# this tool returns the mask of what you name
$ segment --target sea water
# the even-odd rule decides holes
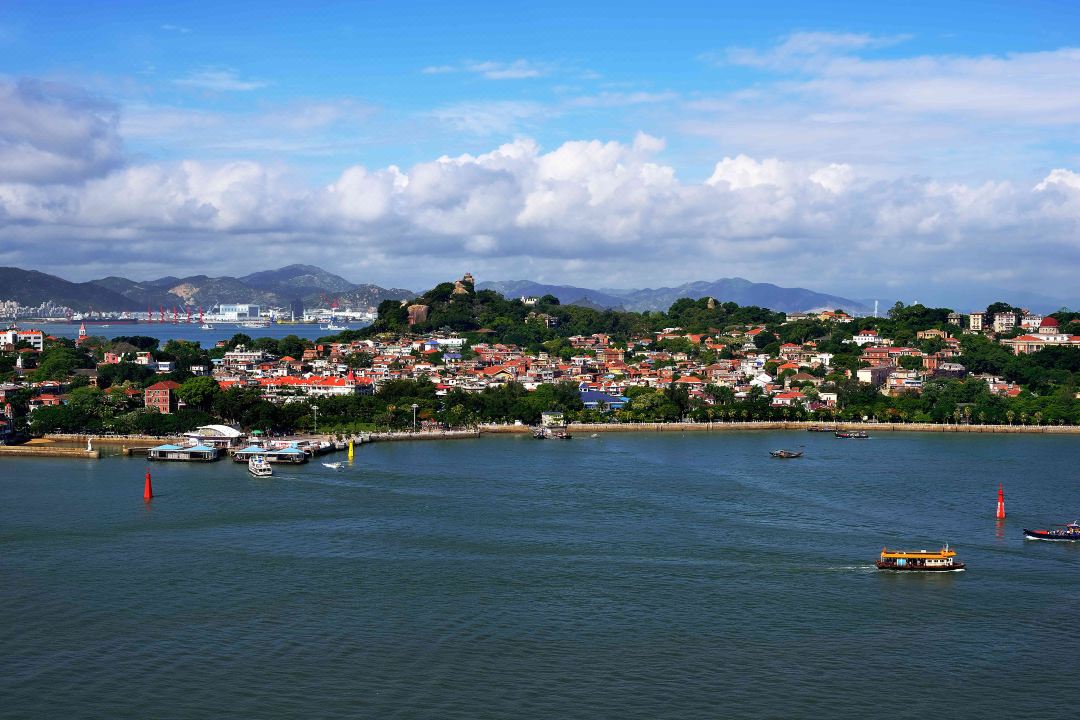
[[[1077,437],[882,433],[863,441],[802,432],[580,434],[570,442],[516,437],[364,445],[341,471],[322,466],[278,467],[271,479],[256,479],[235,463],[151,465],[156,498],[142,502],[144,460],[116,457],[92,460],[0,459],[0,718],[532,718],[1053,717],[1072,712],[1080,698],[1080,545],[1024,541],[1020,530],[1080,517]],[[881,573],[872,565],[883,546],[935,550],[948,541],[968,571],[933,575]],[[1008,519],[994,521],[998,482],[1004,483]],[[806,451],[801,459],[778,460],[767,453],[781,447]]]

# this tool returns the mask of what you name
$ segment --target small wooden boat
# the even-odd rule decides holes
[[[966,567],[964,563],[955,560],[956,552],[950,549],[947,543],[938,551],[919,550],[915,551],[891,550],[884,547],[875,566],[880,570],[911,572],[950,572],[963,571]]]
[[[784,458],[784,459],[801,457],[804,453],[801,451],[792,451],[783,449],[770,451],[770,456],[777,458]]]
[[[1034,529],[1036,530],[1023,529],[1025,539],[1065,542],[1075,542],[1080,541],[1080,522],[1074,522],[1053,526],[1061,529]]]
[[[870,436],[864,431],[854,430],[856,431],[846,431],[836,430],[833,435],[838,438],[849,439],[866,439]]]

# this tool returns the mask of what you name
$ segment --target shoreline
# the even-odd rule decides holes
[[[840,422],[828,423],[805,421],[747,421],[741,422],[671,423],[571,423],[566,427],[571,434],[618,433],[734,432],[779,430],[793,432],[804,431],[813,426],[876,432],[1080,435],[1080,426],[984,425],[910,423]],[[88,452],[85,447],[88,436],[93,445],[119,446],[125,456],[127,450],[174,441],[178,438],[145,436],[98,436],[82,434],[46,434],[43,438],[21,445],[0,445],[0,456],[33,457],[63,457],[83,459],[100,459],[102,453],[96,448]],[[473,439],[488,435],[522,435],[532,433],[529,425],[504,425],[490,424],[468,429],[438,431],[365,433],[357,438],[357,445],[370,443],[462,439]],[[333,440],[332,436],[323,436],[327,440]]]

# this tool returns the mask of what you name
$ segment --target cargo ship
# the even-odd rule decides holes
[[[920,550],[914,551],[892,550],[884,547],[876,564],[879,570],[913,572],[949,572],[962,571],[966,568],[965,564],[956,560],[956,552],[951,550],[946,543],[939,551]]]

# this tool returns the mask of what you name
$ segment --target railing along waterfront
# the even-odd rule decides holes
[[[1031,433],[1054,434],[1080,434],[1080,426],[1056,425],[998,425],[952,424],[853,421],[794,421],[748,420],[744,421],[690,422],[671,422],[569,423],[568,428],[571,433],[612,432],[675,432],[765,430],[805,430],[812,427],[826,427],[831,429],[885,432],[993,433],[1008,434]],[[480,425],[480,432],[485,434],[514,433],[526,433],[531,430],[527,425],[499,424]]]

